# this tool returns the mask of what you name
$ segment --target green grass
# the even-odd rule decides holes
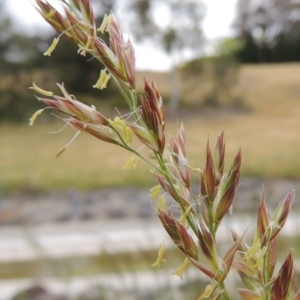
[[[156,269],[151,266],[155,261],[157,257],[157,250],[138,250],[134,252],[126,252],[114,254],[109,254],[105,252],[101,252],[97,255],[85,256],[73,256],[65,258],[61,258],[51,259],[46,257],[41,259],[21,261],[1,263],[0,274],[0,280],[7,279],[36,278],[56,276],[62,277],[81,276],[90,276],[102,274],[113,273],[121,274],[123,272],[135,272],[149,270],[155,272]],[[164,265],[164,270],[170,270],[169,273],[176,269],[182,262],[184,258],[183,254],[176,248],[169,248],[166,253],[167,261]]]
[[[218,135],[224,130],[226,135],[227,163],[229,164],[240,147],[243,153],[242,170],[242,175],[247,176],[300,178],[300,162],[299,158],[300,148],[300,124],[299,120],[300,102],[300,93],[298,80],[300,73],[300,64],[278,64],[274,65],[243,66],[240,73],[238,88],[247,106],[251,108],[251,112],[245,113],[222,113],[206,115],[203,111],[194,112],[190,115],[185,113],[179,115],[178,120],[183,119],[187,135],[189,159],[190,164],[195,167],[202,167],[204,163],[204,155],[207,139],[213,146]],[[58,164],[55,160],[55,155],[72,137],[75,131],[70,128],[66,128],[61,132],[53,135],[46,132],[58,130],[64,125],[60,123],[44,123],[42,115],[32,128],[27,125],[0,125],[0,132],[0,193],[7,193],[17,190],[44,191],[52,189],[62,189],[73,187],[83,190],[95,188],[121,186],[148,186],[154,183],[148,166],[142,163],[135,172],[121,171],[121,167],[131,155],[114,145],[106,144],[86,134],[81,134],[70,147],[61,157]],[[158,78],[157,86],[162,88],[164,93],[168,93],[168,74],[150,74],[154,79]],[[179,121],[173,120],[168,123],[166,132],[175,135]],[[193,179],[197,180],[198,174],[195,174]],[[140,143],[135,143],[138,148]]]
[[[54,277],[68,280],[77,276],[93,279],[100,278],[99,276],[105,276],[116,275],[121,281],[124,280],[124,286],[128,285],[128,274],[132,275],[133,280],[137,279],[140,271],[150,271],[155,280],[159,280],[156,276],[157,272],[163,272],[163,276],[170,277],[172,272],[181,264],[184,258],[183,254],[176,248],[168,248],[166,255],[167,260],[162,269],[158,269],[151,266],[157,258],[157,250],[138,250],[134,252],[128,252],[112,254],[101,252],[97,255],[91,256],[75,256],[66,258],[54,259],[50,259],[46,257],[43,259],[1,263],[0,274],[0,280],[34,278],[45,279]],[[185,296],[185,299],[196,299],[200,294],[208,283],[208,281],[201,279],[196,280],[190,276],[188,270],[184,275],[187,281],[179,288]],[[158,288],[153,291],[158,299],[173,300],[174,287],[168,286],[168,280],[166,287]],[[143,286],[137,281],[132,291],[126,292],[134,295],[134,299],[141,299],[140,291],[143,290]],[[107,296],[105,286],[102,285],[99,279],[99,299],[112,299]]]

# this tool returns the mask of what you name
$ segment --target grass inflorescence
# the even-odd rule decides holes
[[[295,122],[281,118],[282,114],[295,116],[295,108],[290,108],[287,101],[280,104],[280,112],[271,105],[264,106],[260,113],[265,114],[259,121],[254,122],[253,115],[221,116],[218,120],[209,118],[204,121],[185,120],[185,125],[176,123],[176,130],[168,134],[174,123],[167,126],[167,116],[162,97],[155,81],[144,78],[142,94],[138,97],[136,88],[135,53],[132,42],[124,37],[118,21],[112,12],[105,16],[100,27],[96,26],[92,5],[89,0],[80,0],[60,1],[64,8],[64,13],[54,8],[47,1],[35,0],[36,8],[45,20],[58,32],[58,36],[44,55],[51,55],[61,35],[77,45],[79,54],[92,56],[103,65],[99,79],[93,87],[102,90],[110,79],[115,82],[131,113],[124,116],[117,115],[112,119],[107,117],[93,106],[89,106],[80,101],[65,88],[63,84],[58,84],[59,94],[44,90],[34,83],[30,88],[39,95],[38,100],[47,106],[37,111],[30,120],[31,127],[38,116],[46,110],[58,111],[63,114],[61,120],[76,131],[71,139],[60,146],[55,156],[57,161],[66,156],[64,169],[81,162],[80,168],[72,170],[82,183],[86,171],[92,176],[87,178],[90,184],[94,184],[92,178],[100,176],[104,181],[116,176],[107,172],[108,165],[118,166],[123,165],[122,169],[134,171],[137,178],[141,176],[136,169],[141,161],[151,169],[150,177],[157,183],[148,193],[154,209],[163,227],[176,247],[180,250],[184,259],[172,274],[183,278],[187,268],[192,266],[210,281],[200,293],[198,299],[232,299],[228,279],[233,270],[236,270],[244,285],[235,289],[243,299],[279,300],[288,299],[292,300],[299,299],[300,292],[296,284],[296,272],[292,249],[285,257],[283,261],[278,260],[278,235],[287,221],[296,191],[289,192],[272,212],[268,209],[265,195],[261,193],[257,216],[256,227],[253,231],[253,239],[246,243],[243,234],[231,231],[231,242],[222,249],[218,246],[221,242],[217,234],[224,217],[232,212],[232,205],[241,174],[241,163],[244,156],[253,160],[245,166],[249,173],[264,170],[265,174],[276,174],[281,160],[287,161],[292,155],[286,149],[295,145],[293,132],[291,141],[280,139],[284,147],[279,147],[278,131],[270,127],[268,144],[265,143],[267,125],[293,126]],[[100,146],[91,143],[87,140],[81,141],[80,150],[75,156],[68,155],[70,146],[75,139],[83,135],[96,138]],[[215,132],[220,126],[228,128],[230,124],[236,128],[234,137],[229,134],[230,139],[235,139],[240,145],[226,147],[224,130]],[[166,245],[161,243],[155,262],[151,266],[161,268],[166,262]],[[274,157],[269,153],[257,156],[267,145],[270,149],[279,148]],[[64,179],[57,168],[56,175],[58,188],[71,178]],[[49,151],[40,140],[37,146],[30,146],[35,150],[41,147],[40,154]],[[210,136],[207,141],[207,136],[199,133],[199,129],[209,125]],[[120,162],[125,151],[130,155],[126,164]],[[105,31],[109,36],[109,44],[105,43],[101,36]],[[49,169],[44,172],[50,182],[53,173]],[[192,187],[192,182],[197,179],[198,183],[197,192]],[[167,195],[173,200],[171,206],[165,201]],[[266,116],[266,112],[276,118],[276,123]],[[88,161],[96,165],[96,169],[89,169]],[[287,170],[281,165],[281,172],[288,177]],[[257,79],[247,78],[245,90],[250,82]],[[193,147],[188,147],[190,139],[194,140]],[[255,89],[254,96],[259,96],[259,89]],[[190,135],[186,136],[186,129],[190,129]],[[268,89],[273,88],[269,81]],[[100,155],[99,146],[104,152]],[[112,154],[111,147],[117,150]],[[254,102],[253,109],[258,109]],[[120,174],[117,169],[113,174]],[[241,150],[241,143],[245,149]],[[91,153],[95,153],[92,160]],[[124,183],[129,184],[125,178]]]

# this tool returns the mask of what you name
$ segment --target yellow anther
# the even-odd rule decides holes
[[[135,156],[130,157],[129,159],[122,168],[122,170],[135,170],[139,162],[139,157]]]
[[[162,211],[166,211],[166,201],[164,196],[160,195],[158,198],[157,207],[158,208]]]
[[[161,185],[157,185],[153,187],[150,190],[150,194],[149,194],[151,201],[154,201],[159,195],[161,191]]]
[[[102,90],[102,89],[106,88],[108,82],[111,77],[111,74],[110,73],[106,73],[106,69],[102,70],[101,70],[99,78],[95,85],[92,86],[95,88],[97,88]]]
[[[176,271],[171,274],[176,275],[178,276],[182,279],[183,274],[187,268],[189,266],[190,262],[189,258],[185,258],[185,259],[182,264],[183,265],[181,265],[175,270]]]
[[[59,39],[60,38],[54,38],[54,39],[51,45],[45,53],[44,51],[44,56],[51,56],[52,53],[56,47],[57,43],[58,45]]]
[[[110,125],[116,129],[120,130],[123,134],[123,137],[125,141],[127,144],[131,144],[132,142],[132,138],[133,134],[131,129],[127,126],[126,122],[119,117],[115,117],[115,118],[112,122],[110,119]]]
[[[264,257],[267,250],[266,246],[261,249],[261,242],[259,238],[255,235],[253,239],[253,243],[251,247],[245,252],[244,257],[243,257],[246,263],[257,269],[259,269],[261,266],[263,262]],[[256,262],[254,263],[250,263],[250,260],[254,260]]]
[[[129,127],[125,124],[126,127],[124,127],[124,135],[125,141],[129,144],[131,144],[132,140],[132,138],[133,134],[131,128]]]
[[[179,222],[183,224],[184,223],[186,222],[186,219],[190,212],[191,212],[192,206],[193,205],[189,205],[187,209],[185,211],[181,216],[179,220]]]
[[[53,94],[53,92],[44,90],[38,87],[35,83],[34,81],[32,84],[32,87],[29,87],[29,89],[32,89],[41,94],[47,96],[52,96]]]
[[[214,283],[207,285],[203,293],[202,293],[198,299],[199,300],[206,299],[210,297],[211,297],[211,296],[215,290],[217,286],[217,284],[215,281]]]
[[[84,48],[79,50],[79,52],[82,56],[86,56],[86,50],[84,49],[89,49],[89,48],[91,44],[91,35],[89,35],[88,38],[87,42]]]
[[[158,256],[156,261],[153,265],[152,263],[152,267],[161,267],[163,262],[164,264],[166,261],[166,259],[164,257],[165,251],[166,249],[164,244],[162,244],[159,249],[158,254]]]
[[[201,169],[199,168],[195,168],[191,166],[188,165],[188,168],[192,171],[197,172],[201,172]]]
[[[62,148],[61,148],[55,156],[56,160],[57,162],[58,160],[58,158],[67,150],[67,146],[66,146]]]
[[[58,161],[58,159],[67,149],[70,145],[76,138],[81,132],[82,131],[77,131],[73,137],[68,144],[67,144],[62,148],[59,150],[55,157],[56,157],[56,161]]]
[[[105,30],[106,32],[107,30],[108,26],[113,18],[113,15],[111,14],[108,15],[106,13],[103,19],[102,23],[98,29],[96,30],[102,33],[103,35]]]
[[[43,109],[39,109],[41,110],[36,111],[30,119],[29,125],[31,126],[35,123],[34,122],[39,115],[45,110]]]

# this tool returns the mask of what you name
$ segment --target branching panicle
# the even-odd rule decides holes
[[[35,83],[29,88],[42,95],[38,100],[44,103],[47,107],[65,114],[64,122],[78,130],[72,141],[58,152],[57,157],[61,155],[80,132],[89,134],[102,141],[121,147],[131,153],[131,157],[122,169],[135,169],[141,159],[149,164],[157,184],[150,192],[150,197],[156,212],[164,228],[176,246],[181,250],[185,257],[184,263],[173,273],[182,277],[186,268],[192,264],[212,281],[201,294],[199,299],[230,299],[226,284],[226,279],[232,268],[236,269],[246,288],[236,289],[243,299],[280,300],[284,299],[293,300],[300,298],[295,282],[296,277],[292,253],[289,254],[279,270],[275,269],[278,258],[276,237],[284,225],[291,210],[294,192],[289,193],[278,206],[273,215],[269,214],[263,195],[258,211],[256,231],[251,245],[247,245],[238,234],[232,232],[233,242],[225,254],[221,255],[218,245],[217,231],[225,215],[230,212],[239,182],[242,155],[239,149],[228,171],[225,170],[225,144],[224,131],[218,138],[213,152],[208,142],[206,148],[206,161],[200,173],[198,195],[193,194],[190,170],[201,170],[191,167],[188,162],[186,134],[182,123],[175,137],[170,137],[168,141],[165,134],[166,116],[163,100],[157,87],[153,81],[144,80],[144,93],[138,98],[135,89],[135,53],[131,40],[125,40],[118,21],[112,13],[105,15],[103,22],[97,30],[91,0],[59,0],[63,7],[63,13],[59,11],[46,1],[34,0],[38,12],[59,34],[45,55],[51,55],[61,36],[76,44],[79,48],[78,53],[82,55],[88,54],[97,59],[103,66],[99,79],[93,87],[103,90],[111,78],[115,81],[131,112],[128,118],[117,116],[112,120],[106,117],[93,106],[87,106],[69,94],[63,85],[59,85],[62,95],[57,95],[39,88]],[[165,259],[165,246],[161,245],[157,260],[152,266],[161,267]],[[31,126],[45,108],[36,112],[29,121]],[[105,43],[97,33],[109,35],[109,44]],[[165,197],[167,193],[172,199],[171,207],[167,208]],[[151,155],[143,155],[141,149],[146,146]],[[135,147],[136,142],[142,143],[142,147]],[[175,215],[174,210],[180,213]]]

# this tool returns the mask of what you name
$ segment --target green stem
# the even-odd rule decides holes
[[[140,116],[137,111],[137,98],[136,91],[134,90],[130,90],[130,95],[133,106],[132,104],[132,110],[131,110],[135,118],[135,120],[139,126],[142,126],[142,124]]]
[[[207,224],[214,240],[215,241],[216,239],[215,238],[216,232],[213,219],[212,217],[213,215],[213,204],[211,200],[209,198],[208,201],[208,214],[209,224]]]
[[[189,189],[190,194],[192,197],[194,201],[195,205],[197,209],[197,216],[199,219],[201,215],[200,213],[199,206],[197,202],[198,199],[199,201],[199,199],[193,192],[190,186]]]
[[[118,88],[122,95],[125,99],[130,110],[133,114],[137,123],[141,126],[140,116],[139,115],[137,111],[137,100],[136,91],[134,90],[129,89],[130,97],[127,94],[122,87],[118,80],[114,77],[114,79],[116,83]]]
[[[136,111],[137,107],[137,100],[136,91],[134,90],[130,90],[130,96],[131,98],[133,111]]]
[[[230,300],[230,296],[228,294],[225,283],[224,282],[220,282],[219,284],[219,288],[222,292],[223,290],[223,298],[226,300]]]
[[[137,109],[134,109],[134,104],[131,98],[129,98],[127,94],[122,87],[118,80],[113,76],[113,78],[117,86],[117,87],[122,95],[126,101],[129,108],[131,112],[133,112]]]
[[[151,166],[157,171],[163,175],[164,175],[173,191],[176,196],[178,202],[183,212],[183,214],[186,210],[186,209],[179,196],[169,175],[168,170],[164,162],[162,155],[155,152],[154,153],[155,156],[158,162],[161,169],[158,168],[139,153],[134,149],[129,146],[128,145],[124,140],[120,133],[112,125],[108,125],[118,136],[121,142],[120,146],[125,149],[132,153],[133,153],[139,157]],[[198,233],[198,229],[190,215],[187,215],[187,220],[190,226],[195,234],[196,236]]]
[[[126,143],[121,135],[115,127],[111,125],[108,126],[118,135],[118,136],[121,142],[119,145],[119,146],[128,151],[136,155],[147,163],[157,171],[160,172],[162,171],[158,168],[148,160],[144,157],[138,152],[133,148],[132,148]]]

